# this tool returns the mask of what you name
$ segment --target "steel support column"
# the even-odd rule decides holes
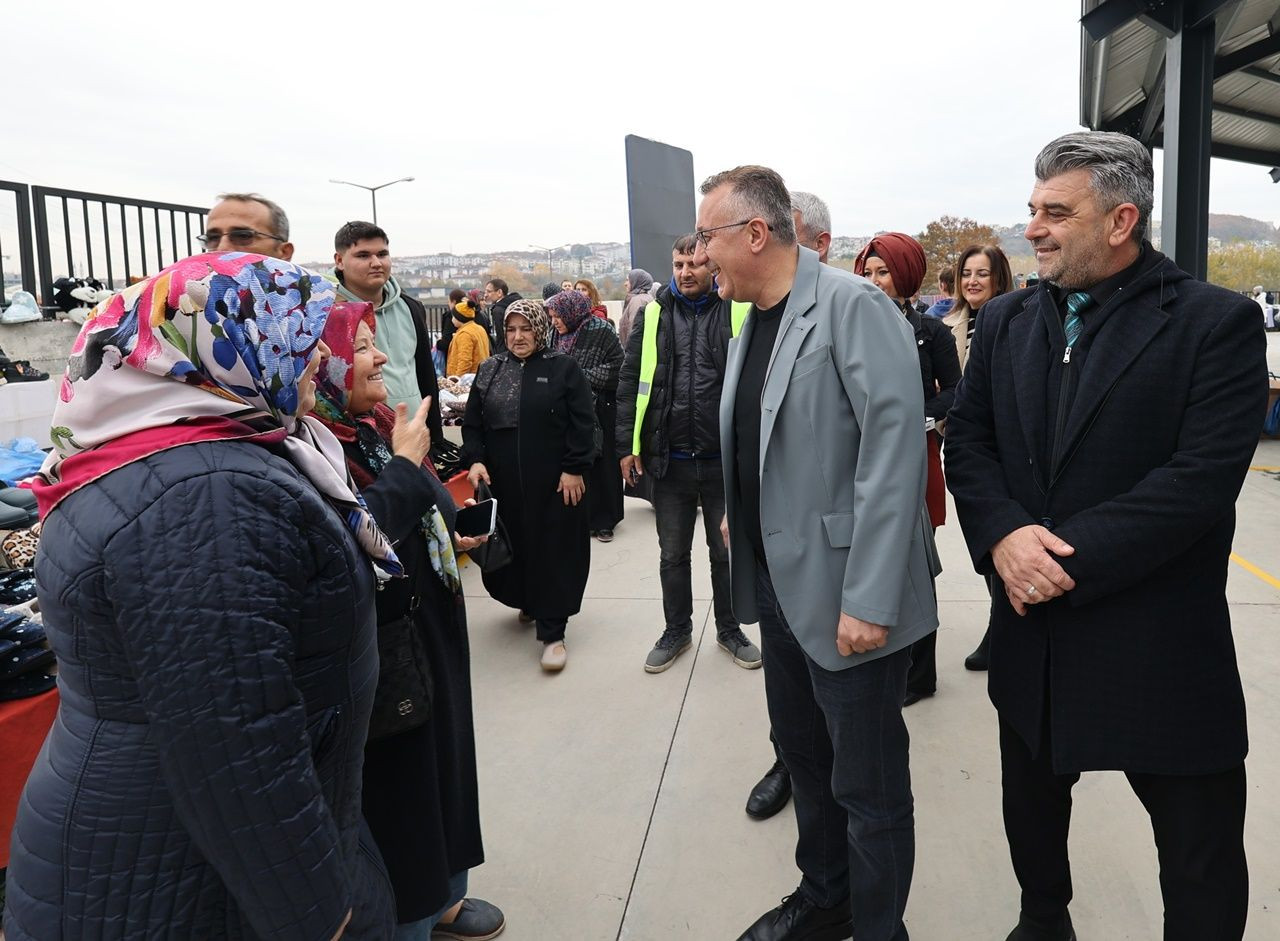
[[[1162,219],[1162,248],[1179,266],[1201,280],[1207,278],[1207,257],[1210,167],[1213,102],[1212,97],[1215,57],[1215,23],[1210,19],[1198,25],[1179,29],[1167,42],[1165,75],[1164,156]]]

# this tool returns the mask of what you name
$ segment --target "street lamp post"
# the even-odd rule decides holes
[[[530,243],[529,247],[546,252],[548,256],[548,264],[549,272],[548,281],[554,281],[554,273],[552,263],[552,257],[553,249],[546,247],[537,245]]]
[[[330,179],[329,182],[337,184],[351,185],[355,187],[364,189],[370,192],[372,203],[373,223],[377,224],[376,193],[378,190],[400,182],[412,182],[416,178],[409,176],[375,186],[369,186],[344,180]]]

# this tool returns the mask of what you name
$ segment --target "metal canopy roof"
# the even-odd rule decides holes
[[[1166,40],[1182,29],[1206,25],[1209,20],[1216,20],[1212,92],[1212,156],[1269,166],[1280,166],[1280,0],[1082,0],[1081,123],[1091,129],[1122,131],[1152,146],[1163,146]]]

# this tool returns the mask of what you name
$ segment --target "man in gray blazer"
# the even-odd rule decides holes
[[[939,569],[923,501],[926,474],[922,392],[912,331],[900,312],[868,281],[819,264],[817,254],[796,244],[790,197],[781,176],[768,168],[747,166],[714,175],[703,184],[698,219],[699,254],[716,272],[721,298],[754,303],[740,336],[730,344],[720,415],[734,614],[744,623],[760,622],[770,721],[793,779],[798,832],[796,859],[803,878],[797,891],[754,923],[739,941],[856,938],[860,941],[906,941],[903,920],[914,862],[914,817],[908,765],[908,735],[901,714],[911,643],[937,627],[933,578]]]

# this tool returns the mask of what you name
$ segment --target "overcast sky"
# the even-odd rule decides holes
[[[692,150],[696,179],[741,163],[763,163],[779,170],[791,188],[810,190],[829,200],[836,235],[919,229],[945,213],[1006,225],[1024,219],[1034,154],[1050,138],[1079,127],[1079,0],[893,0],[883,3],[648,2],[637,4],[476,0],[420,4],[291,2],[246,4],[45,2],[5,4],[0,105],[0,179],[205,206],[222,190],[256,190],[280,202],[290,214],[298,260],[330,257],[332,233],[344,220],[369,217],[367,192],[326,182],[332,177],[373,184],[408,175],[417,179],[380,192],[379,221],[391,233],[393,253],[488,251],[628,238],[623,137],[631,132]],[[1211,210],[1280,221],[1280,190],[1261,167],[1214,161]]]

